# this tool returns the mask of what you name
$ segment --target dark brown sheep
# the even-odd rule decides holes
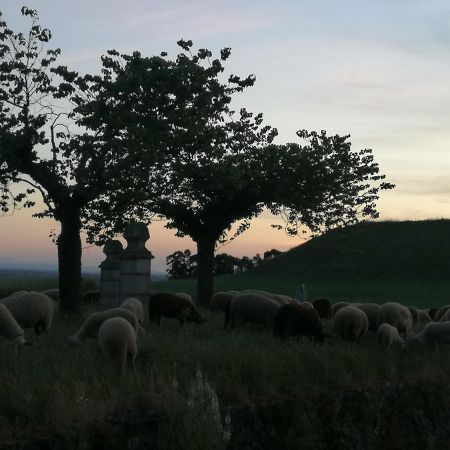
[[[330,319],[332,315],[332,308],[330,300],[326,298],[318,298],[312,302],[314,308],[317,312],[320,318],[323,319]]]
[[[280,307],[274,320],[274,324],[273,328],[275,337],[279,337],[283,339],[289,336],[307,336],[317,342],[323,342],[325,335],[323,334],[322,327],[319,316],[315,309],[309,308],[297,303],[290,303]]]
[[[181,325],[186,321],[192,322],[201,323],[205,320],[197,309],[193,302],[185,298],[180,297],[173,293],[169,293],[161,292],[162,293],[157,293],[151,296],[149,303],[149,318],[150,322],[157,322],[159,326],[162,317],[177,319]]]

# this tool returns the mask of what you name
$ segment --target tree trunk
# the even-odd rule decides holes
[[[213,293],[214,273],[214,256],[216,239],[208,236],[200,238],[196,241],[197,245],[197,262],[198,266],[197,283],[197,295],[199,303],[204,307],[209,308],[210,306],[210,301]]]
[[[61,224],[61,231],[58,240],[59,292],[60,290],[60,310],[67,312],[80,312],[82,303],[81,300],[82,290],[81,267],[81,257],[82,251],[80,234],[81,226],[81,213],[80,208],[72,206],[58,208],[58,219]]]

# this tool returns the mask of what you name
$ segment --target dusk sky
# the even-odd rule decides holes
[[[295,132],[300,129],[325,130],[329,133],[350,134],[354,149],[371,148],[387,180],[396,184],[396,190],[382,193],[378,206],[381,220],[400,219],[450,218],[450,2],[429,0],[287,1],[248,0],[242,1],[103,1],[32,0],[26,5],[38,10],[41,24],[54,33],[49,47],[60,47],[63,52],[59,62],[82,73],[98,71],[101,55],[110,49],[126,52],[137,50],[147,57],[167,50],[172,57],[177,53],[176,40],[192,39],[195,46],[217,51],[224,47],[232,47],[232,55],[226,64],[227,72],[243,76],[252,73],[256,75],[256,85],[236,98],[235,107],[244,106],[254,112],[264,112],[265,122],[279,129],[278,143],[298,141]],[[58,232],[58,223],[30,217],[36,208],[0,218],[0,265],[19,263],[24,266],[39,263],[56,265],[56,248],[48,237],[51,230]],[[291,238],[269,226],[278,220],[264,215],[254,221],[252,228],[232,243],[218,250],[239,256],[256,254],[272,248],[286,250],[303,242],[302,238]],[[155,255],[153,266],[158,271],[164,270],[166,256],[176,250],[195,249],[192,240],[176,238],[160,222],[150,226],[151,239],[146,245]],[[0,8],[8,25],[14,30],[25,30],[29,22],[20,15],[21,2],[5,0]],[[85,248],[83,259],[84,266],[97,266],[103,258],[100,248]]]

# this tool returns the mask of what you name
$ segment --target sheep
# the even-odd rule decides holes
[[[211,299],[210,308],[213,311],[217,311],[226,312],[227,309],[231,300],[238,294],[235,294],[231,292],[218,292],[214,293]]]
[[[383,323],[378,327],[377,332],[378,338],[382,345],[386,348],[390,347],[394,345],[404,345],[404,341],[399,334],[398,329],[387,323]]]
[[[358,306],[359,310],[360,309],[366,314],[368,319],[369,325],[369,330],[372,331],[376,331],[378,326],[378,313],[380,308],[380,304],[370,303],[363,303]]]
[[[55,302],[59,302],[60,298],[60,296],[59,289],[55,289],[57,288],[53,289],[49,289],[42,291],[41,292],[49,297]]]
[[[431,322],[427,323],[421,333],[414,336],[407,341],[409,343],[415,343],[417,342],[425,344],[450,344],[450,321],[443,322]]]
[[[407,307],[410,312],[412,317],[413,323],[417,323],[418,321],[418,312],[417,308],[411,306],[407,306]]]
[[[83,303],[87,305],[90,304],[95,304],[99,303],[101,294],[100,290],[86,290],[82,295],[82,299]]]
[[[192,301],[192,296],[186,293],[180,292],[176,292],[178,293],[174,294],[181,298],[183,298],[187,300]]]
[[[443,322],[450,321],[450,309],[447,309],[441,316],[439,320],[439,322]]]
[[[23,345],[27,343],[24,337],[24,331],[17,322],[9,310],[4,305],[0,303],[0,335],[6,338],[13,344]]]
[[[432,321],[428,311],[419,309],[418,312],[418,318],[417,322],[420,323],[427,323]]]
[[[135,314],[137,319],[138,319],[138,322],[142,325],[144,321],[144,309],[142,303],[139,299],[133,297],[129,297],[123,301],[119,307],[121,308],[125,308],[130,310]]]
[[[390,302],[382,305],[380,307],[377,320],[378,326],[384,323],[388,323],[396,328],[399,332],[406,340],[412,328],[412,322],[413,322],[411,313],[407,307],[395,302]]]
[[[343,307],[336,312],[333,323],[333,328],[335,333],[342,338],[350,340],[354,342],[359,342],[362,336],[366,334],[368,330],[368,319],[366,314],[358,308],[354,306],[349,305],[344,307]]]
[[[432,307],[434,308],[429,308],[428,311],[429,317],[430,315],[431,320],[436,320],[436,314],[438,310],[438,308]]]
[[[125,319],[121,317],[114,317],[104,321],[100,327],[98,333],[98,343],[104,355],[115,360],[120,373],[124,373],[127,363],[127,361],[133,370],[135,368],[134,364],[137,353],[137,345],[136,341],[137,337],[135,330],[131,324]]]
[[[347,302],[337,302],[332,305],[332,317],[334,317],[338,310],[344,307],[349,305],[349,303]]]
[[[280,306],[278,302],[264,295],[253,292],[244,292],[234,297],[232,300],[226,313],[224,327],[225,329],[229,325],[232,327],[244,324],[248,322],[265,326],[272,327],[274,319]]]
[[[19,295],[22,295],[28,293],[28,291],[24,290],[20,291],[17,291],[13,292],[7,296],[11,297]]]
[[[258,294],[263,295],[275,301],[281,306],[289,303],[292,299],[286,299],[287,296],[275,294],[262,290],[252,289],[248,289],[241,292],[242,293],[254,293]]]
[[[312,302],[313,307],[317,312],[320,318],[323,319],[330,319],[331,317],[332,312],[331,301],[326,298],[318,298]]]
[[[0,303],[6,306],[20,326],[24,329],[33,328],[38,337],[41,333],[48,333],[50,332],[54,311],[54,305],[52,300],[46,295],[40,292],[31,291],[21,294],[19,294],[1,299]]]
[[[161,317],[173,318],[179,320],[181,326],[186,321],[200,323],[204,322],[205,320],[200,313],[192,301],[180,297],[173,293],[161,292],[151,296],[149,303],[149,316],[150,322],[155,322],[160,326]]]
[[[436,313],[435,316],[435,321],[440,321],[440,320],[445,313],[450,309],[450,305],[445,305],[441,307],[440,307]]]
[[[138,333],[138,321],[136,316],[130,309],[120,308],[114,308],[107,310],[93,313],[88,316],[76,333],[68,338],[71,342],[78,343],[85,339],[97,336],[98,331],[105,320],[116,317],[120,317],[128,321],[134,329],[137,335]]]
[[[319,316],[315,309],[308,308],[297,302],[295,303],[292,302],[279,308],[276,314],[273,325],[273,330],[274,336],[283,339],[288,336],[307,336],[314,341],[323,342],[324,336]]]

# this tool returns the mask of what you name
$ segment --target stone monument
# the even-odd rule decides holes
[[[120,294],[120,271],[121,259],[120,259],[123,249],[121,242],[117,240],[110,240],[105,245],[103,251],[107,257],[99,266],[101,270],[100,287],[100,296],[99,305],[101,310],[117,307],[119,306]]]

